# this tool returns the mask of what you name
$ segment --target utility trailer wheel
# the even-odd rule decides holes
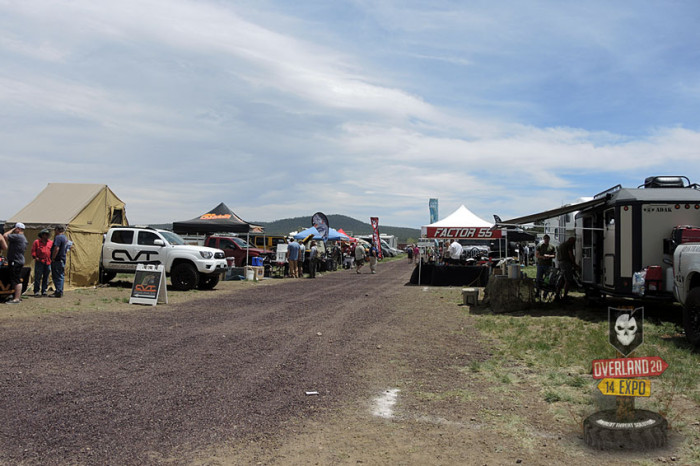
[[[618,450],[622,449],[637,450],[646,450],[660,448],[666,445],[668,425],[666,419],[660,414],[645,410],[635,410],[632,420],[621,422],[617,422],[616,410],[607,410],[594,413],[584,420],[584,438],[587,445],[598,450]]]
[[[176,290],[185,291],[191,290],[197,286],[199,277],[198,276],[198,272],[194,265],[187,263],[181,263],[172,267],[171,276],[171,281],[173,286]]]
[[[688,293],[683,311],[683,321],[686,337],[691,343],[697,346],[700,346],[700,287],[696,287]]]

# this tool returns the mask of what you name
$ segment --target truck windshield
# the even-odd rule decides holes
[[[173,245],[184,245],[185,241],[178,235],[172,232],[166,231],[162,231],[162,230],[158,232],[169,242],[167,243],[169,243]]]
[[[234,241],[240,248],[250,248],[253,247],[249,245],[246,241],[241,238],[237,237],[231,237],[230,239]]]

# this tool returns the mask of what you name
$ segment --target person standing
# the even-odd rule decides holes
[[[461,255],[463,251],[463,247],[456,238],[449,246],[449,255],[450,263],[455,264],[460,264]]]
[[[318,249],[315,241],[311,241],[310,246],[309,259],[308,263],[309,271],[309,278],[315,278],[316,274],[317,265],[318,259]]]
[[[306,248],[302,240],[299,240],[299,248],[298,271],[298,278],[303,278],[304,275],[303,271],[304,261],[305,263]]]
[[[34,297],[47,296],[48,281],[51,269],[51,250],[54,242],[49,239],[51,232],[47,229],[42,229],[39,234],[39,238],[35,240],[32,246],[31,254],[35,262]]]
[[[24,234],[25,226],[22,222],[17,222],[14,228],[3,235],[5,241],[7,245],[7,259],[9,264],[10,280],[11,287],[14,289],[14,295],[12,300],[8,301],[9,304],[16,304],[21,303],[22,284],[22,280],[21,276],[23,267],[25,262],[24,255],[28,243]]]
[[[564,243],[560,245],[559,250],[558,264],[560,268],[565,280],[562,298],[562,300],[566,300],[568,297],[568,293],[574,282],[574,270],[578,267],[575,261],[575,246],[576,238],[572,236],[567,239]]]
[[[364,264],[365,260],[366,254],[364,247],[358,242],[355,248],[354,257],[355,257],[356,271],[357,274],[360,274],[360,270]]]
[[[297,264],[299,256],[299,244],[293,238],[288,245],[287,253],[287,257],[289,266],[289,274],[291,278],[298,278],[298,264]]]
[[[555,247],[550,244],[550,235],[544,234],[543,241],[539,246],[537,246],[535,254],[537,263],[536,278],[537,293],[539,294],[543,284],[544,277],[550,273],[556,253]]]
[[[377,248],[373,242],[369,250],[369,263],[371,274],[375,274],[376,272],[378,257],[378,252]]]
[[[55,232],[52,249],[51,258],[51,269],[55,290],[49,297],[57,298],[61,298],[63,295],[65,272],[66,255],[68,244],[68,240],[65,235],[65,226],[59,225],[55,227],[54,233]]]
[[[414,243],[413,248],[413,263],[415,264],[419,262],[420,260],[420,250],[417,244]]]

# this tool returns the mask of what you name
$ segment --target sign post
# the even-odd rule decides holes
[[[598,379],[597,388],[603,395],[616,396],[616,409],[600,411],[588,416],[584,421],[584,439],[589,446],[600,449],[628,448],[646,448],[663,447],[667,440],[667,420],[657,413],[641,409],[635,409],[634,398],[639,396],[648,398],[651,394],[651,381],[637,378],[659,376],[668,368],[668,364],[659,356],[645,357],[627,357],[643,343],[643,308],[622,308],[618,309],[609,307],[609,343],[617,350],[617,357],[613,359],[597,359],[592,362],[593,379]]]
[[[145,304],[155,306],[158,302],[167,304],[167,288],[165,280],[164,265],[150,265],[138,264],[134,277],[131,296],[128,304]]]

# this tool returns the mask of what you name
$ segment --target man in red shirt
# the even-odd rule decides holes
[[[51,250],[54,242],[49,239],[50,233],[49,229],[44,229],[39,234],[39,238],[35,240],[32,246],[31,254],[35,262],[34,293],[34,297],[47,296],[48,281],[50,273],[51,255]]]

